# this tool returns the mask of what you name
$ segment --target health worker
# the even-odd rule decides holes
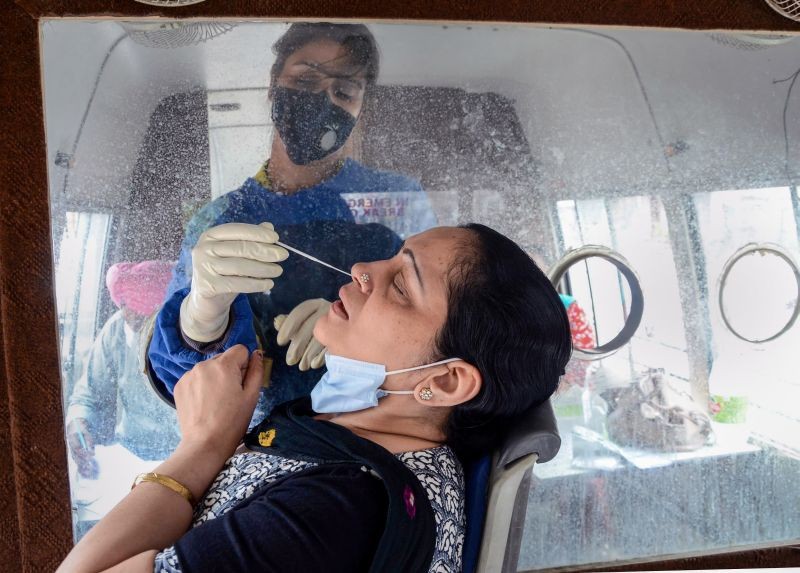
[[[436,220],[419,183],[403,175],[369,168],[352,159],[353,133],[378,77],[379,53],[371,32],[362,24],[296,23],[272,46],[276,58],[271,70],[269,90],[274,133],[269,157],[255,176],[247,179],[241,187],[206,204],[190,221],[165,302],[155,324],[148,354],[147,372],[156,391],[170,402],[175,382],[198,362],[219,354],[237,343],[262,347],[267,362],[265,385],[254,420],[264,416],[276,404],[308,394],[320,375],[309,371],[324,365],[324,349],[311,338],[315,319],[325,313],[348,278],[296,256],[273,244],[278,239],[346,270],[357,262],[385,259],[396,253],[402,242],[398,235],[380,224],[357,224],[343,193],[418,192],[425,216],[415,215],[419,231],[435,226]],[[257,340],[236,330],[240,322],[232,318],[251,315]]]

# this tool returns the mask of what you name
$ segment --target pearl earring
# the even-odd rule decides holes
[[[360,275],[360,279],[362,283],[366,283],[370,281],[370,277],[367,273],[363,273]]]
[[[432,399],[433,397],[433,393],[431,389],[429,388],[424,388],[419,391],[419,396],[421,400],[427,401]]]

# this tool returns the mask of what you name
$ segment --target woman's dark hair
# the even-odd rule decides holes
[[[452,409],[446,425],[447,442],[463,460],[487,452],[496,445],[505,428],[522,412],[548,399],[555,390],[571,354],[572,347],[569,323],[563,303],[547,277],[528,255],[513,241],[480,223],[462,226],[473,234],[451,270],[447,319],[434,341],[438,357],[459,357],[475,366],[483,377],[482,388],[473,399]]]
[[[271,69],[271,86],[282,72],[287,58],[297,50],[314,41],[325,39],[332,40],[344,47],[347,51],[350,62],[359,72],[363,71],[368,88],[376,83],[379,71],[379,54],[377,45],[373,36],[367,27],[361,24],[305,23],[296,23],[291,25],[287,32],[276,41],[272,48],[276,58]]]

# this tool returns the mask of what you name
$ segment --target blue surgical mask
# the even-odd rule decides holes
[[[387,376],[409,372],[460,360],[456,357],[420,366],[387,372],[384,365],[351,359],[331,354],[326,354],[326,363],[327,371],[313,389],[311,393],[312,407],[316,413],[343,413],[357,411],[377,406],[379,399],[389,394],[412,395],[413,391],[396,391],[384,390],[380,388]]]

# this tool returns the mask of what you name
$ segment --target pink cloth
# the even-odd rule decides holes
[[[106,276],[106,284],[113,302],[119,307],[125,307],[140,315],[147,316],[152,314],[159,308],[166,294],[166,290],[171,278],[171,274],[174,263],[166,261],[144,261],[137,263],[123,262],[112,265],[109,269]]]

